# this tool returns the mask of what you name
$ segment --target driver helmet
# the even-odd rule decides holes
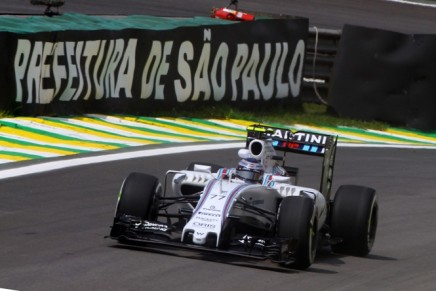
[[[263,168],[259,161],[253,158],[245,158],[247,159],[242,159],[238,164],[237,168],[236,169],[236,176],[245,181],[252,182],[257,182],[261,181],[263,174]]]

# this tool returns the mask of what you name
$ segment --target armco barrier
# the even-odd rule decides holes
[[[341,37],[341,30],[335,30],[313,27],[309,27],[309,37],[307,42],[305,64],[303,75],[303,86],[301,98],[304,102],[321,103],[325,103],[327,98],[332,74],[332,70],[337,52],[337,48]]]
[[[332,71],[338,47],[342,32],[342,30],[313,27],[308,28],[308,33],[309,33],[306,46],[306,53],[303,74],[303,81],[301,95],[302,102],[319,103],[326,103],[326,100],[330,86],[330,82],[332,75]],[[263,17],[268,17],[276,19],[292,19],[294,16],[279,14],[274,14],[256,11],[252,11],[253,14]]]

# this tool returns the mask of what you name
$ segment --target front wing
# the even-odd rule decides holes
[[[257,237],[247,236],[233,237],[226,243],[226,247],[220,248],[215,247],[214,241],[201,245],[186,242],[189,238],[182,242],[181,235],[181,230],[171,225],[156,221],[145,221],[129,216],[124,216],[115,220],[109,237],[125,244],[152,246],[157,247],[161,246],[163,247],[178,248],[209,253],[231,255],[249,259],[262,260],[270,260],[276,263],[288,265],[294,261],[294,254],[297,243],[296,239],[286,239],[270,237]]]

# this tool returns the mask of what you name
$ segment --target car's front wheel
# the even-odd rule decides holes
[[[123,183],[119,195],[115,216],[120,217],[123,215],[127,215],[137,217],[146,220],[152,220],[156,218],[156,203],[161,191],[161,185],[156,177],[146,174],[133,172],[135,173],[130,173]]]
[[[297,241],[295,252],[295,263],[288,266],[300,269],[307,269],[314,261],[316,256],[318,235],[316,217],[314,209],[314,203],[312,199],[300,196],[292,196],[283,198],[280,206],[278,218],[277,232],[278,238],[283,238],[296,239]]]

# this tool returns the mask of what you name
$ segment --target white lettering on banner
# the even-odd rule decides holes
[[[85,66],[84,71],[86,72],[90,72],[91,74],[92,69],[91,68],[91,62],[97,55],[98,57],[98,52],[100,48],[100,41],[87,41],[83,53],[83,55],[85,59]],[[91,91],[92,86],[87,86],[86,91],[86,92],[83,98],[84,100],[88,100],[90,98],[92,90]],[[85,75],[85,81],[87,84],[91,84],[91,78],[90,74],[86,74]],[[96,63],[96,67],[98,67],[100,63],[97,58]],[[96,75],[96,71],[94,69],[94,75]]]
[[[248,100],[249,92],[253,92],[255,101],[260,99],[260,92],[258,88],[256,75],[258,64],[260,57],[259,48],[258,44],[254,44],[253,47],[250,59],[248,61],[242,73],[242,82],[243,86],[242,95],[242,100]]]
[[[146,99],[150,97],[153,91],[156,73],[160,64],[162,56],[162,45],[160,41],[153,41],[152,44],[151,50],[149,54],[143,71],[142,80],[142,87],[141,98]]]
[[[16,96],[17,94],[16,101],[18,102],[22,102],[23,94],[23,88],[22,83],[26,76],[26,70],[29,58],[30,58],[31,42],[28,40],[23,40],[19,39],[18,43],[16,55],[14,62],[15,73],[16,89]]]
[[[59,92],[61,89],[61,85],[62,79],[66,79],[67,77],[67,72],[65,66],[61,65],[59,61],[65,54],[65,50],[64,45],[60,44],[54,44],[55,48],[53,58],[53,72],[55,84],[55,90],[54,95],[56,96]]]
[[[68,101],[72,99],[73,95],[75,92],[76,88],[73,87],[73,79],[74,79],[78,76],[76,64],[76,60],[73,59],[75,54],[75,50],[74,49],[75,43],[71,42],[66,42],[68,43],[65,43],[66,48],[67,64],[68,71],[67,76],[68,77],[67,81],[67,85],[59,99],[62,101]],[[80,50],[81,46],[79,43],[77,46],[78,50]]]
[[[290,82],[291,93],[293,97],[295,97],[299,95],[300,91],[302,78],[304,58],[305,56],[305,44],[303,40],[299,40],[296,47],[295,52],[292,59],[291,65],[289,69],[288,78]],[[297,65],[298,63],[298,68],[296,67]]]
[[[169,69],[169,64],[167,60],[168,56],[171,54],[173,43],[173,41],[168,41],[163,44],[159,41],[153,41],[151,50],[146,63],[143,71],[142,82],[142,89],[141,98],[144,99],[150,98],[154,90],[155,92],[154,99],[160,100],[164,100],[164,89],[165,85],[161,83],[161,78],[167,74]],[[151,65],[152,67],[150,71]]]
[[[211,37],[212,39],[211,34],[212,36],[211,32],[211,29],[204,29],[203,34],[204,41],[211,41]]]
[[[204,95],[204,100],[210,100],[211,91],[209,77],[208,78],[209,59],[211,55],[211,50],[210,43],[204,43],[203,47],[197,67],[194,77],[194,90],[192,100],[197,101],[201,93],[205,94]]]
[[[192,61],[194,56],[194,51],[193,44],[188,41],[184,41],[181,45],[179,50],[178,65],[177,64],[178,71],[183,80],[177,79],[174,84],[176,93],[177,101],[180,103],[187,101],[191,95],[192,91],[192,77],[190,67],[188,61]],[[183,82],[185,85],[184,87]]]
[[[235,60],[233,64],[231,72],[232,94],[232,101],[236,101],[237,99],[237,93],[238,93],[236,81],[240,78],[241,74],[246,63],[248,58],[249,50],[248,45],[246,44],[238,44],[237,49]]]
[[[108,64],[108,62],[113,52],[114,47],[114,43],[112,41],[103,41],[103,43],[99,51],[99,55],[102,55],[100,56],[98,61],[99,67],[103,62],[103,67],[101,68],[101,72],[107,72]],[[105,74],[102,74],[98,75],[98,71],[94,71],[94,76],[97,78],[95,79],[96,85],[96,94],[95,98],[98,100],[104,97],[105,96],[104,85]],[[107,49],[106,48],[106,43],[108,42]]]
[[[236,57],[231,70],[232,98],[232,102],[238,100],[238,82],[242,83],[242,100],[248,100],[250,92],[255,100],[262,99],[266,101],[274,97],[276,99],[289,97],[290,90],[292,97],[297,97],[300,92],[303,64],[305,49],[305,44],[303,40],[299,40],[295,50],[289,67],[289,71],[285,71],[286,62],[289,52],[288,43],[275,43],[275,49],[273,52],[269,43],[264,44],[264,48],[263,55],[260,55],[259,44],[255,43],[251,48],[246,44],[238,44]],[[270,69],[268,73],[267,69],[268,65]]]
[[[134,73],[136,61],[135,57],[137,44],[137,39],[131,39],[128,43],[126,49],[122,58],[121,59],[121,63],[118,78],[118,82],[115,82],[116,85],[115,88],[114,96],[121,96],[121,90],[124,89],[126,97],[133,98],[132,89],[132,85],[134,78]]]
[[[27,79],[27,87],[33,89],[35,86],[36,94],[37,94],[36,99],[36,103],[40,103],[39,92],[40,88],[40,73],[41,71],[39,67],[41,66],[42,50],[42,43],[39,42],[35,44],[34,50],[35,52],[31,55],[28,68],[28,73],[29,77]],[[31,103],[31,100],[29,100],[33,90],[31,91],[29,90],[30,95],[27,101],[27,103]]]
[[[229,49],[228,45],[225,43],[221,43],[215,56],[211,72],[211,80],[213,92],[213,97],[215,101],[221,101],[225,95],[226,85],[226,72]],[[219,84],[219,80],[221,80],[221,84]],[[218,75],[220,71],[222,74]]]
[[[47,42],[43,50],[42,58],[41,63],[42,61],[41,67],[42,65],[41,74],[41,79],[51,78],[50,66],[48,62],[47,63],[47,58],[50,54],[50,53],[53,49],[54,45],[53,43]],[[50,102],[54,93],[54,89],[52,88],[48,88],[46,89],[41,86],[40,101],[40,103],[45,104],[51,103]]]
[[[212,42],[212,29],[203,29],[203,43],[199,44],[186,40],[176,44],[172,41],[151,40],[145,51],[143,47],[138,47],[138,39],[122,39],[54,42],[32,41],[19,38],[14,61],[16,92],[16,101],[21,102],[41,104],[49,104],[55,99],[66,102],[71,101],[108,98],[133,98],[157,100],[175,99],[178,103],[212,101],[221,102],[227,94],[229,101],[265,101],[299,96],[300,92],[305,51],[305,42],[300,39],[294,47],[287,42],[243,43]]]
[[[131,98],[134,75],[137,39],[129,39],[126,44],[125,39],[69,42],[46,42],[38,41],[32,42],[25,39],[19,39],[14,61],[16,90],[16,101],[29,103],[48,104],[60,93],[59,100],[64,101],[78,100],[81,96],[85,100],[90,98],[91,92],[95,92],[95,99],[100,99],[105,96],[119,97],[123,90],[125,96]],[[46,85],[48,80],[52,80],[51,85]],[[161,73],[166,74],[165,70]]]
[[[221,43],[215,56],[212,56],[210,43],[204,44],[194,72],[194,77],[192,77],[191,63],[194,61],[194,56],[195,52],[193,43],[189,41],[185,41],[180,45],[177,64],[177,71],[182,79],[174,79],[175,94],[178,102],[182,103],[189,100],[196,101],[200,100],[200,96],[204,96],[202,100],[210,100],[212,93],[214,101],[221,101],[224,96],[226,88],[226,72],[229,49],[227,43]],[[209,69],[212,62],[211,71]]]
[[[265,43],[265,56],[259,70],[259,74],[260,76],[264,76],[263,78],[259,78],[259,86],[263,97],[266,101],[272,98],[274,90],[274,79],[273,77],[276,71],[279,56],[280,55],[276,54],[275,55],[272,62],[270,66],[270,70],[268,74],[265,73],[266,68],[270,59],[271,53],[271,44],[267,43],[266,45]],[[265,80],[269,75],[269,80],[265,82]]]
[[[173,41],[166,41],[163,50],[163,54],[162,61],[159,67],[156,78],[155,92],[155,99],[158,99],[163,100],[164,98],[164,84],[161,83],[161,78],[166,75],[168,74],[169,67],[169,63],[167,62],[167,58],[171,53],[172,48],[173,44]]]

